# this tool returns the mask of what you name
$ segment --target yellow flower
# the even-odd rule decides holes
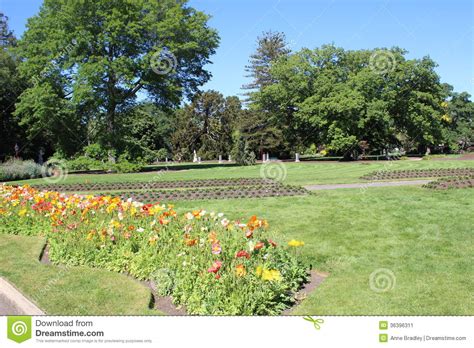
[[[93,231],[89,232],[86,239],[90,241],[91,240],[94,238],[95,233],[96,232]]]
[[[111,203],[106,209],[107,213],[111,213],[117,206],[117,204],[115,203]]]
[[[293,239],[288,242],[288,245],[292,247],[298,247],[303,246],[305,245],[304,241],[298,241]]]
[[[240,277],[242,277],[246,275],[246,270],[244,265],[240,264],[236,266],[236,275]]]
[[[263,267],[261,266],[257,266],[257,270],[256,268],[255,273],[257,276],[258,277],[260,277],[261,276],[263,271]]]
[[[280,272],[277,270],[270,270],[264,269],[262,273],[262,279],[268,281],[281,281],[282,279]]]
[[[158,239],[156,236],[152,236],[154,237],[149,238],[149,244],[151,245],[155,245]]]
[[[18,214],[21,218],[23,216],[27,213],[27,209],[25,208],[21,210],[20,210]]]

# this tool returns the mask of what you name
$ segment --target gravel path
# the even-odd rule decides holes
[[[328,190],[350,188],[364,188],[377,187],[400,186],[423,185],[428,183],[433,180],[411,180],[407,181],[402,181],[380,182],[354,183],[348,184],[336,184],[314,185],[303,186],[309,190]]]

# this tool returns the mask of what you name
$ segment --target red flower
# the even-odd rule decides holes
[[[277,247],[277,243],[270,239],[268,239],[268,242],[271,246],[276,247]]]
[[[239,258],[244,257],[248,259],[250,258],[250,254],[244,250],[242,250],[238,252],[237,251],[236,258]]]
[[[215,261],[212,266],[212,267],[208,269],[208,272],[211,273],[217,273],[220,269],[222,266],[222,262],[220,261]]]

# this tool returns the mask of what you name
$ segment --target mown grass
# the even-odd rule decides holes
[[[295,185],[326,184],[364,182],[360,177],[371,172],[379,170],[424,169],[437,168],[474,168],[474,161],[447,160],[443,161],[420,161],[402,160],[400,161],[358,162],[332,162],[304,163],[284,162],[277,164],[273,162],[267,165],[267,174],[272,172],[280,178],[284,178],[284,183]],[[247,167],[217,165],[213,168],[203,164],[201,168],[197,164],[190,167],[195,169],[178,170],[185,165],[174,165],[166,167],[156,167],[156,171],[150,172],[130,174],[70,174],[65,179],[60,181],[61,184],[74,183],[134,182],[209,179],[254,178],[262,177],[262,165],[258,165]],[[38,179],[11,182],[18,184],[45,184],[45,179]]]
[[[44,311],[50,315],[134,315],[154,314],[158,313],[148,309],[151,295],[149,289],[128,277],[111,272],[83,267],[59,267],[40,263],[38,259],[45,242],[42,238],[7,235],[0,235],[0,276],[6,279],[16,286],[23,294],[31,299]]]

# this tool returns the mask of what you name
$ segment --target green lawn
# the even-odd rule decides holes
[[[0,235],[0,275],[12,283],[24,294],[35,302],[42,310],[51,315],[140,315],[156,313],[149,309],[151,294],[148,288],[125,276],[110,272],[82,267],[59,267],[40,263],[38,259],[44,244],[43,238],[8,235]]]
[[[447,160],[443,161],[384,161],[364,163],[358,162],[337,162],[299,163],[289,162],[282,163],[287,176],[283,183],[299,185],[343,183],[364,182],[360,177],[365,174],[378,170],[426,169],[433,168],[459,168],[474,167],[474,161]],[[203,164],[201,168],[197,165],[174,165],[167,167],[156,167],[157,171],[135,174],[72,174],[59,183],[109,182],[161,181],[178,180],[235,178],[246,177],[260,178],[261,165],[246,167],[223,165],[209,168],[209,165]],[[22,184],[26,183],[35,184],[45,183],[44,179],[34,179],[14,182]],[[200,168],[192,169],[176,170],[182,168]]]
[[[474,315],[472,296],[474,292],[474,254],[472,228],[474,224],[474,189],[437,191],[416,187],[370,187],[364,191],[357,189],[319,191],[309,196],[254,199],[177,202],[177,209],[183,212],[190,209],[200,208],[222,212],[234,219],[247,218],[254,213],[269,220],[272,233],[281,244],[293,239],[304,240],[306,245],[297,252],[316,269],[331,273],[325,281],[297,310],[297,314],[354,315]],[[382,170],[474,167],[474,161],[412,161],[357,163],[285,163],[287,178],[285,183],[302,185],[358,182],[360,176],[375,170]],[[83,175],[70,175],[65,182],[112,182],[250,177],[259,177],[261,165],[250,167],[221,167],[137,174]],[[392,290],[382,293],[373,292],[368,284],[371,273],[382,268],[388,269],[395,275],[396,283]],[[111,313],[136,313],[122,301],[110,302]],[[21,271],[15,279],[22,280]],[[41,179],[28,182],[42,183]],[[95,311],[84,310],[88,315]]]

